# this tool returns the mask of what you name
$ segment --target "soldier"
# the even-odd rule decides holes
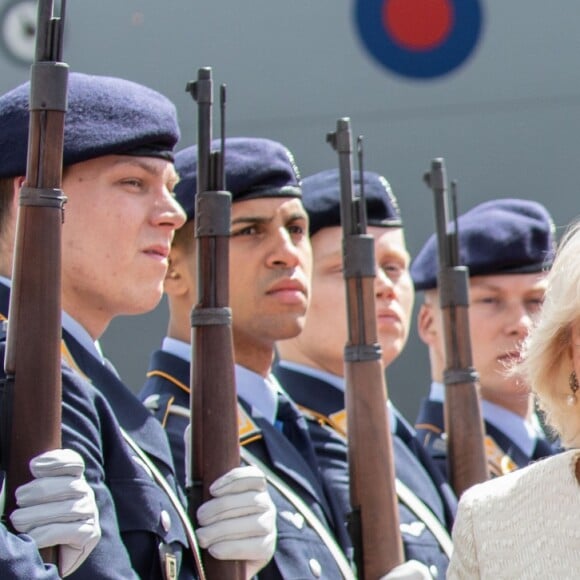
[[[470,300],[469,317],[473,363],[479,374],[482,409],[486,433],[486,451],[490,472],[496,476],[527,465],[531,461],[555,453],[555,448],[546,439],[537,419],[528,386],[506,372],[507,367],[518,360],[520,345],[527,335],[534,316],[540,308],[546,287],[545,270],[549,267],[554,245],[554,223],[547,210],[539,203],[521,199],[501,199],[482,203],[458,218],[459,263],[468,267]],[[429,397],[422,401],[416,424],[417,434],[437,462],[446,473],[446,446],[443,415],[444,388],[442,380],[445,363],[441,311],[437,289],[437,250],[435,236],[431,237],[413,261],[411,271],[416,290],[424,291],[424,301],[419,310],[417,322],[419,335],[429,349],[432,382]]]
[[[280,401],[282,389],[271,373],[275,342],[299,333],[303,325],[310,292],[311,253],[308,238],[308,219],[302,205],[298,171],[290,152],[281,144],[267,139],[247,138],[228,138],[225,150],[226,187],[232,194],[232,222],[230,246],[230,300],[233,317],[233,336],[236,365],[235,372],[240,410],[240,443],[252,458],[258,458],[282,484],[282,489],[269,488],[277,509],[277,548],[271,564],[259,574],[259,578],[341,578],[341,573],[333,555],[334,534],[344,543],[348,541],[343,527],[336,519],[331,499],[320,477],[306,427],[295,408],[296,438],[293,444],[281,428],[281,408],[292,409],[292,403]],[[196,191],[197,147],[190,147],[176,154],[176,167],[182,179],[176,187],[177,198],[187,212],[188,222],[176,234],[170,254],[170,266],[165,283],[170,313],[168,331],[161,350],[153,353],[146,382],[140,396],[162,422],[168,433],[176,463],[183,466],[184,447],[183,436],[189,411],[190,341],[191,332],[190,313],[196,299],[196,265],[194,229],[194,196]],[[326,529],[327,545],[310,525],[308,511]],[[306,510],[292,500],[292,495],[298,495]]]
[[[63,228],[62,283],[63,325],[63,445],[77,451],[84,458],[86,479],[94,491],[100,515],[103,538],[75,574],[78,578],[196,578],[191,545],[194,541],[181,504],[181,492],[175,478],[175,469],[164,431],[119,378],[101,352],[98,340],[115,315],[143,313],[153,308],[161,297],[169,250],[174,232],[186,219],[171,192],[177,180],[171,151],[180,136],[173,104],[157,92],[127,80],[78,74],[69,76],[68,107],[65,129],[63,189],[68,198]],[[235,469],[216,483],[226,497],[212,499],[202,506],[211,521],[240,530],[238,538],[222,537],[211,522],[198,530],[201,543],[219,552],[228,543],[225,558],[254,560],[246,567],[249,576],[266,563],[273,550],[274,511],[259,470]],[[12,209],[26,169],[29,83],[0,97],[0,175],[6,226],[15,213]],[[5,293],[12,267],[13,227],[3,227],[1,266]],[[223,512],[223,501],[242,500],[250,518],[237,518]],[[240,487],[253,493],[240,495]]]
[[[323,472],[332,485],[333,493],[340,499],[343,518],[350,510],[349,502],[343,355],[347,337],[347,320],[344,281],[342,271],[342,230],[340,226],[340,187],[338,170],[328,170],[303,179],[303,201],[310,218],[310,232],[314,259],[311,302],[304,330],[299,336],[277,343],[280,360],[275,372],[281,382],[310,419],[309,426]],[[449,557],[438,538],[449,548],[450,542],[448,531],[451,526],[456,502],[451,491],[414,436],[414,432],[394,406],[389,405],[397,479],[407,487],[406,499],[399,497],[399,513],[406,558],[423,562],[434,577],[444,577]],[[368,219],[367,233],[375,239],[377,331],[385,368],[399,355],[407,340],[414,295],[408,268],[410,260],[405,244],[401,218],[397,202],[385,178],[372,172],[364,172],[364,188]],[[329,432],[339,437],[339,444],[331,443]],[[426,523],[434,519],[434,530]],[[355,173],[355,183],[361,179]]]

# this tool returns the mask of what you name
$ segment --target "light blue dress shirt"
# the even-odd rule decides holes
[[[517,414],[498,405],[485,400],[481,400],[483,418],[511,439],[526,455],[531,456],[537,443],[538,433],[533,424]],[[429,400],[443,403],[445,399],[445,388],[443,384],[437,382],[433,382],[430,389]]]

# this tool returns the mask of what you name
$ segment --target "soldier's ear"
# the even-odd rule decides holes
[[[420,307],[417,318],[417,327],[418,335],[425,344],[429,346],[433,345],[437,338],[438,331],[436,321],[435,319],[436,313],[431,304],[427,303],[423,303]]]
[[[187,285],[181,272],[182,258],[181,260],[180,252],[176,251],[176,248],[172,248],[168,260],[169,263],[167,272],[164,281],[164,290],[167,295],[172,296],[179,296],[185,294],[187,291]]]
[[[13,203],[14,209],[17,209],[19,202],[19,195],[20,191],[25,181],[25,176],[20,176],[13,179]]]

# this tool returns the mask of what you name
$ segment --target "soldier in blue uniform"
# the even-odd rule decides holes
[[[344,280],[342,273],[342,230],[340,226],[340,187],[338,170],[328,170],[303,179],[303,201],[310,218],[310,230],[314,261],[312,295],[305,328],[301,334],[278,344],[280,360],[275,372],[280,381],[310,419],[309,425],[323,471],[333,487],[333,493],[339,498],[344,516],[350,511],[349,501],[343,354],[347,338],[347,323]],[[414,432],[394,406],[390,405],[396,477],[406,488],[405,497],[399,496],[399,512],[406,559],[422,562],[433,577],[443,578],[449,561],[450,542],[449,533],[456,505],[453,494],[414,436]],[[410,260],[405,244],[401,218],[396,200],[385,178],[372,172],[364,172],[364,188],[368,218],[368,232],[375,239],[377,330],[384,367],[388,366],[400,353],[407,339],[414,294],[408,268]],[[329,441],[328,428],[340,439],[339,443]],[[355,173],[355,187],[360,178]]]
[[[197,578],[194,552],[195,536],[183,511],[181,491],[175,477],[175,470],[165,432],[119,378],[100,350],[98,339],[116,315],[142,313],[154,307],[161,297],[169,250],[174,231],[186,220],[171,192],[177,179],[171,151],[180,136],[173,104],[157,92],[126,80],[71,73],[69,78],[68,107],[65,130],[63,189],[68,198],[63,229],[63,377],[62,434],[63,446],[77,451],[85,461],[85,477],[95,493],[102,529],[102,540],[71,578]],[[235,559],[257,560],[247,567],[249,576],[266,562],[273,551],[274,509],[265,490],[264,478],[256,471],[238,470],[228,474],[233,481],[225,498],[247,497],[248,527],[223,512],[223,500],[213,499],[202,506],[221,524],[241,525],[241,537],[232,543],[249,556],[237,553]],[[0,97],[0,175],[4,209],[12,207],[25,172],[28,119],[27,107],[29,88],[27,83]],[[14,227],[4,227],[1,272],[6,287],[10,278]],[[198,530],[200,541],[218,552],[224,547],[214,525],[205,525]],[[237,493],[242,486],[254,491],[252,498]]]
[[[468,266],[470,299],[469,314],[473,363],[479,374],[482,409],[486,433],[486,453],[491,474],[495,476],[504,474],[555,452],[556,448],[545,437],[534,411],[533,400],[526,385],[505,371],[517,359],[519,346],[527,335],[534,316],[541,306],[546,286],[545,271],[550,265],[554,242],[554,223],[546,208],[537,202],[521,199],[499,199],[481,203],[458,218],[460,264]],[[422,401],[416,423],[417,434],[445,473],[447,460],[443,413],[444,389],[442,378],[445,365],[441,313],[437,288],[437,250],[435,236],[431,236],[413,262],[411,270],[416,290],[425,292],[417,320],[419,335],[429,349],[432,382],[428,398]]]
[[[348,563],[336,543],[348,544],[344,526],[337,519],[332,499],[320,477],[305,423],[296,410],[297,441],[294,445],[280,428],[280,386],[271,373],[275,341],[297,334],[302,328],[308,301],[311,260],[307,216],[302,206],[298,172],[291,154],[283,145],[267,139],[247,138],[226,139],[225,158],[226,187],[232,194],[232,226],[230,246],[230,300],[233,316],[233,334],[236,363],[235,374],[239,399],[240,443],[244,459],[254,463],[257,459],[266,466],[270,493],[277,507],[277,547],[272,561],[258,576],[262,579],[299,578],[342,578],[337,559],[348,568]],[[176,464],[184,465],[184,434],[189,415],[191,336],[190,312],[196,300],[194,217],[198,150],[192,146],[176,154],[176,167],[182,179],[176,187],[177,200],[183,205],[189,221],[176,234],[170,256],[170,266],[165,283],[170,312],[168,331],[161,350],[153,353],[145,385],[140,395],[167,429]],[[308,517],[313,517],[325,534],[321,537]]]

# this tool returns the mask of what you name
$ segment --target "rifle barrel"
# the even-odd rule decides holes
[[[381,360],[381,350],[377,340],[374,279],[375,275],[374,239],[366,233],[365,207],[363,201],[353,195],[351,130],[349,118],[338,119],[336,132],[328,134],[327,139],[338,152],[341,194],[341,218],[343,230],[343,269],[346,287],[348,338],[345,350],[345,367],[350,493],[352,512],[350,527],[359,577],[365,579],[379,578],[404,561],[400,532],[392,444],[387,408],[387,390]]]
[[[444,420],[447,437],[447,452],[449,479],[454,490],[458,496],[474,484],[487,480],[489,476],[485,451],[484,429],[478,392],[478,376],[472,362],[468,308],[468,268],[459,265],[458,234],[455,227],[449,231],[449,212],[447,204],[447,181],[444,158],[432,160],[430,172],[425,175],[425,180],[434,193],[435,215],[439,261],[438,284],[440,303],[443,315],[443,330],[445,357],[445,368],[443,380],[445,387]],[[456,218],[456,207],[454,202],[454,218]]]
[[[197,82],[188,84],[188,88],[198,103],[198,174],[195,219],[197,270],[197,302],[191,313],[192,335],[191,391],[192,451],[191,461],[193,486],[190,493],[189,510],[191,519],[195,522],[195,514],[200,504],[211,498],[209,487],[215,480],[240,464],[236,386],[235,381],[231,310],[229,306],[229,239],[231,216],[231,194],[217,189],[223,187],[223,152],[211,152],[212,103],[213,102],[211,68],[199,69]],[[205,549],[202,554],[206,577],[210,580],[232,579],[241,580],[245,579],[245,564],[241,561],[218,560]],[[225,89],[221,90],[221,107],[225,108]]]
[[[5,372],[3,424],[3,461],[7,468],[7,514],[16,508],[15,489],[30,480],[29,461],[40,453],[61,447],[61,233],[65,198],[61,189],[68,66],[58,60],[62,52],[63,5],[60,18],[53,18],[53,0],[38,0],[36,59],[31,68],[30,114],[26,180],[21,190],[17,220],[8,331],[4,364]],[[44,561],[56,562],[56,550],[42,550]]]

